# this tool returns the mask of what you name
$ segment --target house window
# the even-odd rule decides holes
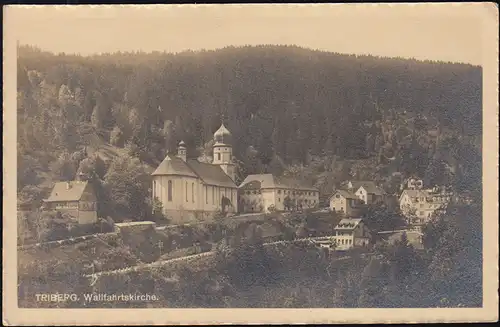
[[[231,203],[233,203],[233,190],[230,190],[230,194],[231,198],[230,201],[231,199]]]
[[[278,198],[278,202],[281,202],[281,200],[282,199]]]
[[[257,192],[255,190],[251,193],[256,194]]]
[[[216,187],[212,186],[212,201],[214,205],[215,203],[215,188]]]
[[[281,190],[278,190],[277,193],[280,194],[281,194]]]
[[[192,200],[193,204],[195,201],[194,190],[195,186],[193,182],[192,185]]]
[[[207,186],[205,186],[206,204],[208,204],[208,193],[209,187]]]
[[[424,215],[424,211],[420,211],[419,214],[420,216]]]
[[[153,185],[152,196],[154,200],[155,197],[156,183],[156,181],[153,181]]]
[[[219,153],[217,153],[217,157],[220,162],[221,159],[221,154]]]
[[[168,201],[170,201],[171,203],[172,199],[172,182],[170,179],[168,182],[167,194],[168,192]]]
[[[188,182],[186,182],[185,185],[185,190],[186,202],[188,202]]]

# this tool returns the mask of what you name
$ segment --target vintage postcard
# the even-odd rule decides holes
[[[4,7],[3,214],[4,237],[3,312],[5,325],[284,324],[438,322],[481,322],[498,320],[498,7],[491,3],[438,4],[50,6],[8,6]]]

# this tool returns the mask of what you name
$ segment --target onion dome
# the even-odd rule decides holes
[[[181,140],[178,145],[179,148],[186,148],[186,146],[185,142]]]
[[[215,143],[230,144],[232,139],[231,134],[227,128],[226,128],[223,123],[218,130],[214,133],[214,139]]]

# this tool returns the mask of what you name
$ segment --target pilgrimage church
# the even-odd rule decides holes
[[[187,150],[184,141],[179,142],[177,155],[167,155],[153,174],[152,196],[161,202],[165,215],[174,222],[179,223],[189,222],[195,220],[210,219],[217,210],[226,213],[249,212],[268,212],[272,210],[288,210],[309,208],[319,206],[319,191],[315,188],[297,180],[278,178],[270,174],[248,175],[239,188],[235,183],[235,166],[233,162],[231,134],[222,123],[220,128],[214,133],[213,158],[211,163],[200,162],[196,159],[187,159]]]
[[[206,163],[193,159],[187,160],[187,150],[184,141],[179,142],[177,155],[168,155],[153,173],[152,196],[161,202],[165,214],[172,220],[180,223],[194,220],[207,218],[217,211],[228,212],[237,212],[238,194],[238,187],[235,183],[235,166],[233,162],[231,134],[223,124],[214,134],[213,157],[212,163]]]

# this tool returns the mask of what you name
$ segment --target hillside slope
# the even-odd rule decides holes
[[[187,52],[177,54],[159,53],[143,54],[119,53],[88,57],[50,54],[30,47],[20,47],[18,65],[18,106],[19,190],[28,185],[40,185],[32,170],[49,174],[55,180],[73,178],[86,155],[79,154],[86,145],[91,153],[97,149],[103,159],[111,159],[122,153],[141,160],[147,173],[169,153],[175,153],[178,141],[185,140],[190,158],[209,153],[211,137],[223,120],[233,134],[238,182],[248,174],[269,172],[311,179],[327,195],[338,182],[350,178],[367,178],[389,183],[393,173],[423,176],[428,184],[449,184],[460,190],[479,190],[481,186],[481,138],[482,132],[481,67],[462,64],[345,55],[311,50],[292,46],[259,46],[255,47],[230,47],[214,51]],[[133,185],[145,185],[135,194],[146,194],[151,181],[141,180]],[[138,174],[133,164],[129,172]],[[114,177],[113,189],[120,185]],[[144,198],[136,203],[153,202]],[[100,178],[105,179],[106,171],[101,171]]]

